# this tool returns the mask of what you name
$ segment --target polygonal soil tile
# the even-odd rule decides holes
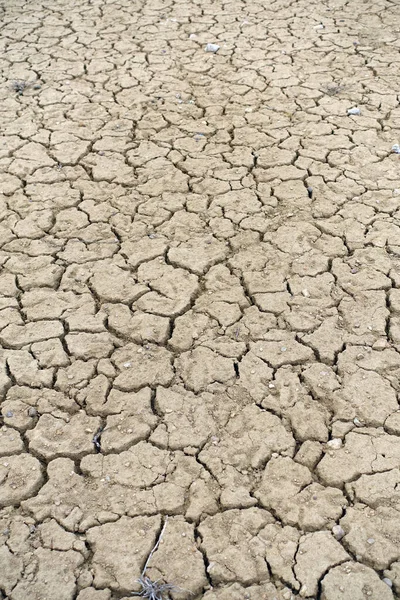
[[[119,413],[120,414],[108,416],[106,425],[104,429],[101,433],[101,450],[105,453],[120,452],[127,449],[139,441],[147,439],[157,422],[157,418],[152,412],[150,407],[143,406],[136,413],[130,414],[134,411],[124,410]]]
[[[337,542],[329,531],[322,531],[308,534],[300,539],[299,548],[296,558],[296,563],[294,569],[297,579],[301,585],[300,593],[301,597],[315,597],[318,592],[318,583],[321,577],[331,568],[350,559],[350,557],[338,541]]]
[[[397,436],[386,434],[383,430],[370,428],[352,431],[346,435],[344,445],[340,449],[327,452],[317,467],[317,473],[324,484],[340,487],[345,483],[352,481],[364,474],[370,474],[389,470],[400,467],[400,440]]]
[[[84,457],[81,462],[81,468],[84,473],[92,477],[97,478],[108,476],[108,479],[113,481],[121,485],[131,486],[139,488],[146,488],[162,482],[172,466],[172,459],[169,452],[159,449],[144,441],[142,441],[129,449],[119,454],[111,454],[104,456],[99,454]]]
[[[47,460],[52,460],[57,457],[80,458],[95,451],[93,442],[93,438],[100,425],[100,419],[97,417],[89,417],[82,411],[67,420],[59,418],[55,418],[51,415],[47,414],[42,415],[34,429],[27,431],[27,435],[29,442],[29,447],[34,453]]]
[[[87,540],[93,552],[92,562],[94,571],[94,582],[97,587],[107,587],[120,593],[131,593],[137,585],[135,581],[140,575],[146,559],[154,545],[160,530],[161,516],[131,518],[123,516],[116,523],[109,523],[96,527],[91,528],[87,533]]]
[[[136,391],[146,386],[153,387],[157,385],[161,385],[168,386],[172,381],[174,374],[172,366],[173,355],[164,348],[153,345],[145,345],[144,347],[130,343],[118,349],[113,353],[112,358],[113,363],[117,366],[119,373],[114,382],[115,387],[123,391]]]
[[[76,590],[76,579],[79,572],[79,567],[84,561],[83,556],[78,552],[71,550],[64,552],[41,548],[37,548],[29,558],[29,563],[27,566],[27,574],[23,577],[12,591],[10,598],[13,600],[25,600],[30,597],[33,598],[57,598],[60,600],[73,600]],[[28,575],[33,572],[35,573],[33,578]]]
[[[343,543],[356,558],[377,570],[382,570],[389,567],[392,562],[399,560],[400,552],[398,540],[400,539],[400,513],[391,507],[378,507],[374,509],[357,504],[353,507],[348,508],[345,515],[340,521],[346,535],[343,539]]]
[[[347,562],[330,570],[321,581],[322,591],[321,600],[338,600],[338,596],[342,600],[364,600],[369,597],[372,600],[393,600],[394,596],[389,586],[380,579],[377,573],[368,567],[355,562]]]
[[[272,574],[288,584],[296,590],[299,590],[299,584],[295,577],[293,570],[295,563],[295,556],[297,552],[300,534],[295,528],[287,526],[282,527],[276,523],[267,525],[260,533],[259,536],[265,543],[265,557]]]
[[[7,363],[10,373],[18,385],[24,386],[24,385],[37,388],[50,387],[52,384],[54,373],[54,369],[40,369],[38,363],[28,351],[20,350],[15,350],[8,353]]]
[[[206,518],[198,528],[201,538],[201,545],[209,560],[207,571],[214,585],[222,583],[237,581],[245,585],[257,583],[270,579],[265,559],[265,545],[259,534],[261,529],[266,525],[274,522],[273,517],[266,511],[256,508],[250,508],[242,510],[229,510],[220,514]]]
[[[142,414],[153,414],[151,410],[151,392],[150,388],[144,388],[137,392],[123,392],[114,388],[110,388],[110,382],[105,375],[100,375],[91,380],[78,397],[80,402],[85,402],[87,412],[94,415],[98,414],[104,416],[125,413],[123,414],[138,416]]]
[[[145,263],[139,266],[138,271],[138,279],[142,284],[146,284],[150,287],[152,291],[146,294],[135,303],[134,307],[143,311],[156,314],[163,316],[177,316],[189,308],[192,300],[198,289],[198,280],[197,276],[185,270],[179,268],[175,268],[159,259]]]
[[[119,302],[128,304],[136,300],[144,293],[148,290],[147,286],[137,283],[128,271],[121,268],[116,265],[108,265],[106,269],[100,270],[93,275],[91,279],[91,285],[95,293],[102,301],[111,302]]]
[[[15,586],[20,578],[23,570],[23,562],[22,557],[18,556],[11,552],[5,543],[0,546],[0,587],[4,590],[7,595],[10,595],[12,590]]]
[[[315,359],[313,351],[309,348],[298,342],[292,337],[285,335],[278,341],[261,341],[249,344],[253,353],[275,369],[287,364],[297,365],[306,363]]]
[[[260,485],[254,494],[265,508],[270,509],[286,524],[298,526],[304,530],[313,531],[332,526],[341,515],[344,507],[347,502],[341,491],[335,488],[325,488],[317,483],[313,483],[311,474],[308,468],[295,462],[290,457],[277,457],[270,460],[265,468]]]
[[[168,246],[168,241],[162,237],[150,237],[146,236],[145,238],[135,241],[126,241],[121,244],[121,254],[127,258],[128,264],[135,270],[140,264],[154,259],[159,256],[163,256]]]
[[[65,551],[74,549],[77,550],[80,546],[80,551],[85,551],[85,545],[83,540],[79,540],[73,532],[68,532],[64,529],[53,519],[38,526],[38,532],[40,536],[40,539],[44,547],[54,550]]]
[[[396,352],[393,348],[386,348],[382,350],[374,350],[368,347],[364,347],[347,345],[346,349],[338,356],[338,375],[342,376],[355,373],[359,369],[363,369],[367,371],[375,371],[389,380],[391,374],[395,375],[400,368],[400,353]]]
[[[175,361],[176,374],[181,377],[187,387],[196,393],[207,388],[208,385],[215,382],[226,384],[232,384],[236,378],[232,359],[226,358],[205,347],[198,347],[191,351],[182,353]]]
[[[87,314],[91,315],[95,310],[95,304],[94,300],[90,294],[86,293],[78,295],[68,291],[58,291],[47,288],[40,288],[25,292],[21,299],[23,310],[28,320],[53,319],[64,318],[72,314],[82,313],[82,320]]]
[[[353,482],[346,484],[346,490],[352,499],[356,498],[359,501],[375,509],[384,506],[391,506],[400,511],[400,469],[396,468],[385,472],[368,475],[363,475]]]
[[[234,583],[230,585],[219,587],[206,592],[203,597],[203,600],[243,600],[244,598],[247,600],[292,600],[294,597],[289,588],[277,589],[272,583],[268,582],[259,585],[243,586],[238,583]]]
[[[0,429],[0,457],[19,454],[24,451],[24,444],[22,439],[18,431],[10,427],[3,425]]]
[[[108,314],[108,326],[111,331],[124,338],[139,343],[145,342],[164,343],[167,341],[170,330],[170,321],[168,318],[139,311],[132,312],[126,305],[119,304],[112,306],[107,310]]]
[[[53,338],[53,339],[35,343],[31,345],[31,351],[41,368],[62,367],[68,366],[70,364],[70,360],[62,345],[61,341],[57,338]]]
[[[205,401],[202,396],[199,397],[190,392],[178,387],[170,389],[161,387],[158,387],[155,402],[155,406],[158,414],[162,416],[162,423],[159,427],[165,430],[167,438],[167,447],[172,450],[183,449],[186,447],[202,447],[211,435],[215,434],[216,430],[216,424]],[[157,429],[153,434],[157,437]]]
[[[230,465],[241,471],[249,469],[260,469],[275,452],[292,455],[294,451],[295,441],[291,434],[286,430],[278,417],[253,405],[244,407],[237,415],[233,415],[225,427],[219,434],[216,444],[207,445],[200,453],[201,460],[205,462],[216,477],[223,473],[225,465]]]
[[[195,344],[201,344],[202,340],[209,340],[214,337],[214,331],[218,326],[217,322],[213,320],[205,314],[199,313],[189,310],[184,314],[176,318],[170,339],[169,338],[168,344],[172,349],[178,352],[189,350]]]
[[[18,505],[21,501],[34,495],[39,489],[44,482],[42,468],[38,460],[29,454],[18,454],[20,455],[3,457],[0,463],[0,508],[7,506]]]
[[[37,321],[21,325],[10,325],[3,329],[0,334],[0,341],[5,347],[17,349],[34,342],[38,342],[52,338],[60,337],[65,333],[62,324],[58,321]]]
[[[386,337],[386,321],[389,315],[389,311],[386,306],[386,295],[384,291],[369,291],[345,297],[341,301],[338,307],[339,313],[343,320],[341,325],[348,330],[347,338],[349,342],[370,344],[374,343],[377,337]]]
[[[285,412],[290,421],[295,436],[298,441],[313,440],[324,442],[328,441],[329,434],[328,427],[330,416],[329,412],[320,404],[311,398],[305,396],[304,400],[299,401],[292,407]]]
[[[33,420],[38,414],[51,413],[55,416],[62,416],[65,418],[65,413],[72,414],[78,412],[79,408],[74,399],[59,391],[48,389],[33,389],[27,386],[12,386],[8,391],[6,399],[2,404],[3,418],[8,421],[10,425],[22,431],[28,428],[31,429],[35,421]],[[28,410],[31,408],[37,410]]]
[[[194,534],[194,526],[184,521],[183,517],[174,517],[167,520],[161,543],[148,565],[148,576],[154,581],[161,579],[177,587],[174,596],[183,600],[200,593],[207,584],[203,557],[196,545]],[[174,559],[170,560],[172,555]]]
[[[91,358],[102,358],[110,356],[114,348],[114,346],[110,338],[110,334],[106,332],[102,333],[93,333],[77,332],[67,334],[65,339],[69,353],[76,358],[87,360]]]
[[[378,427],[383,426],[388,416],[398,410],[399,406],[397,400],[395,391],[388,381],[376,372],[360,369],[350,375],[345,374],[342,380],[342,385],[340,389],[333,394],[333,404],[336,417],[345,420],[352,420],[357,417],[362,422],[368,426]]]
[[[332,317],[324,320],[322,324],[312,333],[304,336],[302,340],[313,349],[321,361],[327,364],[334,364],[337,354],[343,349],[344,341],[344,334],[342,330],[337,327],[337,317]]]
[[[170,248],[168,252],[168,257],[170,261],[174,266],[181,267],[198,275],[202,275],[212,266],[221,261],[226,257],[228,250],[226,244],[218,241],[212,237],[208,237],[204,239],[196,239],[183,243],[176,247]]]

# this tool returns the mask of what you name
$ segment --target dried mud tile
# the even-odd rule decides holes
[[[107,309],[108,316],[107,323],[109,329],[114,333],[128,340],[138,343],[148,342],[161,343],[167,342],[169,336],[170,326],[170,321],[167,317],[163,317],[139,311],[131,312],[129,308],[125,305],[118,304]]]
[[[326,453],[316,469],[317,473],[324,484],[340,487],[364,474],[369,474],[381,472],[400,467],[400,442],[398,437],[386,433],[381,429],[362,429],[357,431],[352,431],[345,436],[345,442],[342,448]]]
[[[368,593],[368,597],[385,600],[393,600],[394,596],[388,585],[381,580],[376,572],[370,568],[361,564],[352,562],[348,562],[330,569],[321,582],[322,590],[321,600],[336,600],[338,596],[338,589],[343,600],[363,600]]]
[[[265,508],[271,510],[286,524],[293,526],[297,526],[306,531],[313,531],[332,526],[341,515],[343,508],[348,503],[341,491],[332,487],[325,487],[313,481],[311,473],[307,467],[295,462],[290,457],[273,457],[268,463],[263,473],[261,481],[254,494]]]
[[[261,530],[259,535],[265,544],[265,557],[272,574],[288,584],[297,591],[299,588],[299,584],[294,574],[293,569],[295,562],[295,558],[298,548],[300,534],[295,528],[287,526],[282,527],[276,524],[268,524],[265,528]]]
[[[49,594],[62,600],[72,600],[76,591],[76,573],[84,561],[83,557],[80,553],[73,550],[61,551],[39,548],[32,553],[29,563],[29,567],[35,571],[33,579],[26,574],[23,577],[12,591],[11,598],[14,600],[24,600],[32,594],[38,597]]]
[[[18,455],[8,456],[2,459],[0,463],[0,507],[12,506],[17,505],[23,500],[36,494],[39,489],[44,482],[42,468],[38,460],[29,454],[22,453]]]
[[[14,349],[18,349],[30,343],[42,341],[52,338],[61,337],[64,333],[64,329],[61,323],[57,321],[46,320],[28,323],[24,325],[10,325],[3,329],[0,334],[0,342],[6,347]]]
[[[66,457],[74,459],[78,459],[95,451],[93,442],[93,438],[100,424],[100,419],[96,417],[89,417],[82,411],[65,420],[56,418],[49,414],[45,414],[40,417],[35,427],[27,432],[27,437],[29,441],[29,449],[35,454],[47,460],[52,460],[59,457]]]
[[[211,267],[225,258],[228,253],[228,248],[225,244],[209,236],[204,239],[193,239],[187,242],[182,243],[178,246],[168,249],[168,259],[172,265],[183,268],[198,275],[202,275]]]
[[[175,361],[176,374],[181,377],[183,381],[188,388],[196,393],[207,389],[207,385],[217,382],[225,384],[232,384],[236,378],[232,359],[226,358],[219,355],[208,348],[200,346],[191,351],[182,353]]]
[[[173,517],[168,519],[160,545],[154,554],[148,566],[148,576],[154,581],[161,579],[166,582],[170,583],[176,587],[172,594],[178,599],[185,599],[200,593],[207,584],[203,557],[196,544],[194,526],[188,523],[181,517]],[[171,562],[171,555],[175,557]]]
[[[350,559],[349,555],[344,549],[339,542],[335,540],[330,532],[324,531],[306,534],[300,540],[298,553],[296,555],[296,562],[294,569],[295,574],[301,585],[300,591],[301,597],[313,597],[317,595],[318,591],[318,584],[321,577],[331,568]]]
[[[153,387],[157,385],[162,385],[166,386],[170,384],[174,375],[172,364],[173,356],[169,351],[161,347],[154,345],[145,345],[144,347],[130,343],[114,351],[111,358],[112,361],[118,369],[119,373],[114,381],[114,386],[122,391],[137,391],[145,386]]]
[[[151,517],[122,517],[115,523],[109,523],[96,527],[91,528],[87,533],[88,542],[93,552],[94,583],[98,587],[107,587],[114,591],[122,593],[129,593],[135,588],[135,580],[139,577],[144,563],[156,540],[161,521],[159,516]]]
[[[370,566],[376,570],[382,570],[389,567],[391,563],[399,559],[398,539],[400,535],[399,518],[399,512],[390,506],[378,506],[372,509],[356,503],[353,507],[349,507],[340,523],[346,533],[342,543],[358,560]]]
[[[250,508],[242,510],[229,510],[223,513],[206,518],[200,525],[198,529],[201,537],[201,545],[207,555],[209,563],[207,571],[214,585],[236,581],[245,585],[259,583],[269,579],[268,569],[264,559],[265,552],[263,539],[260,535],[260,531],[264,526],[275,521],[268,512],[257,508]]]
[[[292,594],[289,588],[278,589],[273,583],[269,582],[258,585],[243,586],[239,583],[235,583],[228,585],[216,587],[204,594],[204,600],[242,600],[244,596],[248,600],[291,600]]]
[[[196,396],[192,393],[178,387],[170,389],[162,387],[158,387],[155,400],[155,407],[158,415],[163,417],[159,427],[165,428],[168,448],[172,450],[184,449],[186,447],[202,447],[211,435],[215,435],[217,427],[212,415],[211,408],[206,400],[202,395]],[[156,429],[153,436],[157,437],[157,430]]]
[[[155,485],[163,481],[172,464],[172,458],[169,452],[165,450],[161,450],[144,441],[140,442],[127,450],[118,454],[109,454],[104,456],[100,454],[86,455],[81,462],[81,468],[84,473],[91,477],[98,478],[108,476],[108,480],[112,480],[116,483],[123,485],[139,488],[147,488]]]
[[[115,265],[111,265],[105,270],[100,270],[94,274],[91,280],[91,285],[94,291],[102,301],[111,302],[116,302],[129,303],[138,299],[148,288],[144,285],[138,284],[128,271],[122,269]]]
[[[115,345],[112,343],[110,334],[108,332],[100,333],[73,332],[66,335],[65,340],[69,354],[78,359],[88,360],[93,358],[96,359],[105,358],[111,355]]]
[[[11,552],[5,543],[0,546],[0,564],[1,568],[0,573],[0,586],[9,596],[23,573],[23,562],[22,557],[18,556]]]

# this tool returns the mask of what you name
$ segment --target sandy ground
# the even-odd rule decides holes
[[[400,142],[400,7],[397,0],[0,0],[0,189],[0,600],[117,600],[143,590],[136,581],[148,562],[144,576],[176,586],[168,596],[176,600],[388,600],[400,597],[400,160],[392,146]],[[218,52],[205,52],[207,42],[219,45]],[[160,591],[146,598],[167,598]]]

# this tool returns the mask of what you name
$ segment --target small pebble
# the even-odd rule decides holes
[[[216,44],[210,43],[208,43],[205,48],[205,51],[211,53],[216,53],[220,48],[220,46]]]
[[[353,419],[353,423],[358,427],[363,427],[364,425],[357,417]]]
[[[341,526],[339,525],[334,525],[332,528],[332,533],[336,540],[340,540],[345,536],[345,532]]]
[[[368,538],[367,542],[369,545],[373,545],[375,543],[375,539],[373,538]]]
[[[353,107],[353,108],[347,110],[347,114],[350,116],[360,115],[361,114],[361,110],[357,107]]]
[[[386,577],[382,579],[382,581],[391,588],[392,588],[393,584],[392,580]]]
[[[343,443],[341,438],[333,438],[333,439],[327,442],[327,446],[332,449],[336,450],[341,448]]]
[[[400,154],[400,144],[394,144],[391,149],[393,153]]]

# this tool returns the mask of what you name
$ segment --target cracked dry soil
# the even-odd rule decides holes
[[[400,595],[400,158],[391,147],[400,142],[400,14],[398,0],[0,0],[0,123],[0,598],[11,600],[120,600],[140,591],[137,581],[168,516],[164,534],[145,575],[176,586],[169,594],[175,600],[390,600]],[[205,52],[207,43],[220,45],[218,52]]]

